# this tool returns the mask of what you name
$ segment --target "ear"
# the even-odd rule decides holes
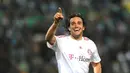
[[[69,26],[68,30],[70,31],[71,30]]]
[[[83,29],[84,30],[87,28],[84,26]]]

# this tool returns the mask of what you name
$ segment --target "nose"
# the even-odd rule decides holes
[[[78,27],[78,23],[77,24],[76,22],[75,27]]]

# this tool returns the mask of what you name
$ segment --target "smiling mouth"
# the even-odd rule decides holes
[[[77,32],[81,30],[80,29],[76,29],[73,31]]]
[[[75,30],[73,31],[78,32],[80,30]]]

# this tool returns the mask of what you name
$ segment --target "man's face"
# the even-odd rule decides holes
[[[77,38],[81,36],[82,36],[83,32],[83,30],[86,28],[83,26],[83,22],[81,18],[79,17],[74,17],[70,19],[70,25],[69,30],[71,35],[76,38],[77,36]]]

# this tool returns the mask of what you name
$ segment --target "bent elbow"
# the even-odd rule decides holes
[[[55,43],[56,39],[54,36],[50,36],[49,38],[49,36],[45,36],[45,41],[53,45]]]

